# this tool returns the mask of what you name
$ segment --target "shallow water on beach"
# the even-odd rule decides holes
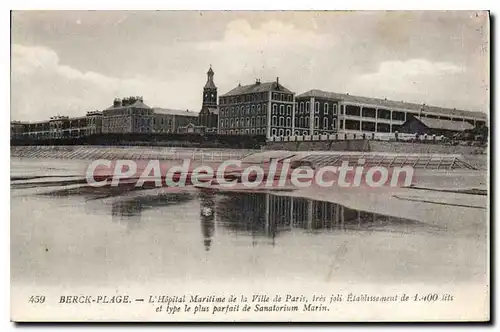
[[[486,266],[486,225],[465,230],[452,230],[444,226],[350,209],[334,203],[280,196],[268,193],[217,193],[191,189],[181,192],[165,192],[160,189],[144,190],[114,190],[87,188],[84,184],[70,183],[44,185],[28,181],[24,185],[11,183],[11,274],[13,283],[48,285],[113,285],[134,282],[161,283],[169,280],[266,281],[301,281],[405,283],[420,282],[447,283],[485,280]],[[11,176],[73,175],[86,165],[81,162],[38,161],[17,159],[13,161]]]

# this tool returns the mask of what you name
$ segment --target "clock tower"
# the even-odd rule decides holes
[[[207,81],[204,87],[203,92],[203,103],[202,107],[217,107],[217,88],[213,80],[214,74],[214,70],[213,72],[211,65],[207,73]]]
[[[218,129],[218,105],[217,88],[213,80],[214,76],[214,72],[211,65],[207,73],[207,81],[203,89],[203,100],[198,122],[200,126],[204,127],[204,132],[209,133],[217,133]]]

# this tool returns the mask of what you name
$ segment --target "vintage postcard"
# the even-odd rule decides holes
[[[12,11],[11,16],[11,160],[10,183],[11,319],[16,322],[232,322],[486,322],[490,320],[490,216],[489,205],[490,19],[487,11]]]

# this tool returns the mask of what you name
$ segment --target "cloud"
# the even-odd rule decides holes
[[[358,30],[366,30],[364,25],[348,25],[350,17],[336,16],[331,18],[336,25],[329,29],[322,29],[276,20],[261,21],[258,25],[254,21],[241,19],[229,21],[221,33],[209,40],[178,40],[162,43],[143,38],[126,39],[121,35],[115,38],[78,39],[78,34],[65,40],[64,47],[54,44],[53,48],[16,43],[12,45],[11,79],[12,85],[12,118],[23,120],[39,120],[58,114],[73,116],[82,115],[88,111],[108,107],[116,96],[141,95],[149,106],[184,109],[199,111],[208,65],[212,63],[219,95],[233,89],[238,83],[251,85],[258,77],[264,82],[280,78],[280,82],[298,94],[313,89],[427,103],[474,110],[487,110],[488,103],[487,84],[487,68],[484,74],[466,62],[446,57],[445,52],[438,62],[429,56],[396,53],[391,49],[378,49],[379,44],[369,44],[375,39],[368,37],[359,39]],[[151,29],[151,36],[161,35],[164,31]],[[99,51],[86,51],[79,43]]]
[[[487,109],[487,91],[471,84],[469,74],[466,68],[450,62],[434,62],[424,59],[412,59],[405,61],[388,61],[380,63],[378,71],[356,76],[348,84],[349,93],[399,100],[439,105],[450,107],[465,108],[476,111]]]
[[[193,78],[189,74],[172,81],[155,80],[148,77],[119,78],[106,76],[92,71],[82,72],[69,66],[61,64],[58,56],[55,51],[42,47],[31,47],[15,44],[12,47],[11,82],[12,86],[11,105],[11,115],[13,119],[26,120],[41,120],[57,114],[72,116],[84,115],[88,111],[107,108],[115,97],[134,95],[143,95],[149,106],[169,105],[171,107],[184,109],[186,104],[195,104],[197,100],[182,99],[172,100],[168,99],[168,92],[174,94],[178,85],[189,85]]]

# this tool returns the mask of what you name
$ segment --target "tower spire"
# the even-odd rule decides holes
[[[214,74],[214,70],[213,72],[212,67],[210,63],[210,67],[207,73],[207,81],[204,88],[215,89],[217,89],[213,80]]]

